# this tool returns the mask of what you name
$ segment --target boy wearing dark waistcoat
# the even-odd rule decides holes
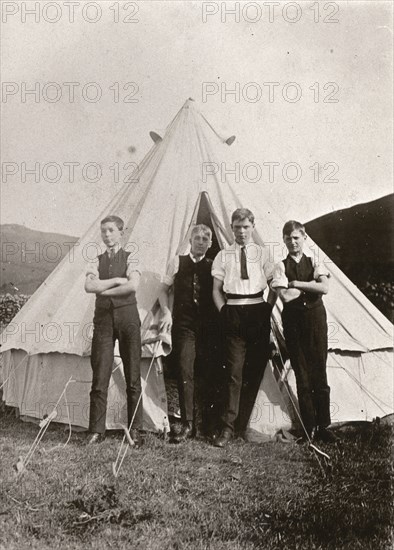
[[[122,219],[116,216],[108,216],[101,221],[101,236],[107,250],[88,266],[85,284],[85,292],[97,294],[93,321],[94,327],[91,354],[91,363],[93,374],[90,401],[89,431],[91,435],[88,444],[103,441],[105,433],[108,390],[114,359],[114,343],[117,338],[119,342],[119,350],[123,365],[126,384],[128,423],[132,423],[130,434],[137,446],[141,445],[142,413],[140,369],[141,349],[140,322],[137,306],[136,295],[141,273],[136,260],[120,246],[124,223]]]
[[[173,347],[178,378],[178,387],[182,426],[181,432],[171,440],[177,444],[207,427],[200,424],[203,419],[198,418],[202,399],[207,404],[214,382],[214,361],[212,361],[213,346],[210,346],[212,338],[216,336],[214,324],[215,311],[212,299],[212,282],[211,271],[212,261],[205,256],[212,243],[212,233],[209,227],[199,224],[192,229],[190,241],[191,249],[188,255],[175,256],[170,262],[163,280],[159,299],[163,315],[160,324],[160,330],[172,330]],[[168,301],[171,290],[174,294],[173,311],[171,315]]]
[[[323,265],[317,263],[302,252],[306,238],[305,229],[301,223],[291,220],[283,226],[283,239],[289,253],[286,259],[276,265],[271,286],[281,298],[283,303],[282,320],[286,345],[295,375],[301,418],[309,438],[315,437],[330,443],[338,438],[326,428],[330,425],[330,389],[327,382],[326,364],[327,358],[327,316],[321,295],[328,293],[328,279],[330,275]]]

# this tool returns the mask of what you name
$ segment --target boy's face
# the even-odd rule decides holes
[[[210,247],[212,243],[210,237],[206,234],[200,232],[192,235],[190,240],[191,246],[191,253],[195,256],[201,256],[205,255],[207,251]]]
[[[293,230],[289,235],[285,235],[283,239],[286,246],[290,254],[294,255],[302,253],[304,244],[306,239],[306,235],[299,230]]]
[[[106,246],[111,248],[120,242],[121,238],[123,234],[123,231],[119,230],[117,226],[114,222],[107,222],[101,225],[101,236],[103,241]]]
[[[241,220],[234,220],[232,224],[232,228],[236,242],[241,246],[248,244],[252,240],[252,236],[254,228],[254,224],[252,224],[248,218],[245,218]]]

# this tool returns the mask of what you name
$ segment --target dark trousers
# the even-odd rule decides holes
[[[296,376],[297,391],[301,417],[305,427],[309,433],[316,426],[326,427],[331,423],[330,416],[330,389],[327,382],[326,364],[327,358],[327,328],[326,311],[323,305],[314,308],[299,310],[288,306],[284,306],[282,317],[285,338],[291,364]]]
[[[136,305],[128,305],[116,308],[96,310],[94,318],[94,330],[92,343],[91,362],[93,373],[92,387],[90,394],[90,408],[89,431],[99,433],[105,433],[108,389],[114,361],[114,341],[118,338],[120,355],[122,360],[126,384],[127,406],[128,420],[129,426],[135,412],[132,428],[142,429],[142,399],[137,409],[137,404],[141,394],[140,364],[141,350],[140,321]]]
[[[220,312],[224,334],[225,358],[224,382],[225,404],[222,420],[223,427],[243,433],[246,429],[249,419],[251,415],[269,356],[270,319],[272,308],[267,302],[251,305],[225,305]]]
[[[178,380],[178,389],[182,422],[194,422],[196,427],[204,432],[212,429],[219,406],[218,394],[219,390],[218,378],[220,366],[221,352],[221,343],[219,323],[215,320],[198,321],[185,323],[175,321],[173,326],[172,333],[174,349],[174,356]]]

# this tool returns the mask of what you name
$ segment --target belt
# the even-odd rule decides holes
[[[263,291],[257,292],[259,293],[245,295],[237,294],[226,293],[227,299],[226,305],[233,305],[252,305],[262,303],[264,302],[263,295]]]
[[[253,294],[236,294],[226,293],[227,298],[230,299],[237,299],[256,298],[263,297],[264,291],[260,291],[260,292]]]

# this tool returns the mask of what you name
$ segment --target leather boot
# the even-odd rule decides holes
[[[233,434],[232,435],[232,430],[229,428],[224,428],[218,438],[214,440],[214,446],[221,448],[225,447],[229,442],[232,438]]]
[[[139,448],[143,446],[144,444],[144,438],[142,433],[137,429],[132,428],[130,431],[130,436],[131,438],[134,442],[135,448]]]
[[[105,434],[97,433],[89,433],[88,438],[86,442],[87,445],[93,445],[98,444],[103,442],[105,438]]]
[[[325,427],[318,427],[315,438],[320,441],[324,443],[334,443],[340,440],[339,439],[333,432],[329,430]]]
[[[193,436],[193,426],[191,421],[187,421],[185,422],[184,422],[181,429],[179,433],[175,435],[174,436],[171,441],[173,443],[180,443],[189,439]]]

